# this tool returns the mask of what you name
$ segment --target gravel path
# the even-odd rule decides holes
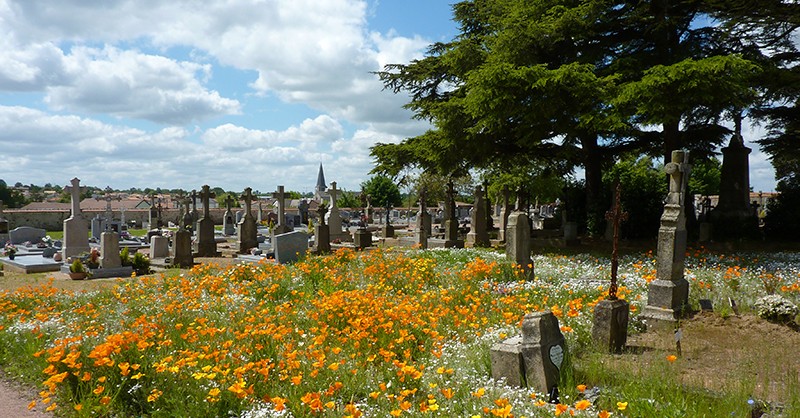
[[[44,411],[45,406],[37,402],[37,406],[33,410],[28,410],[28,404],[33,400],[39,400],[38,395],[34,388],[12,381],[0,372],[0,418],[53,418],[52,414]]]

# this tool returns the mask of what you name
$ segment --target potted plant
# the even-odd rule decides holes
[[[4,253],[10,260],[14,260],[17,249],[11,242],[7,242],[4,247]]]
[[[69,275],[71,279],[76,280],[81,280],[86,278],[87,274],[85,269],[80,259],[76,258],[70,265],[70,271]]]
[[[93,247],[86,261],[86,266],[90,269],[96,269],[100,267],[100,253],[98,249]]]

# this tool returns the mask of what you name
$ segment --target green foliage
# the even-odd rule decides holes
[[[402,203],[399,187],[388,177],[380,175],[375,175],[367,181],[361,184],[362,192],[370,196],[370,201],[372,206],[381,207],[391,206],[393,207],[400,206]]]
[[[19,191],[15,190],[9,189],[4,181],[0,180],[0,201],[1,199],[4,205],[10,208],[15,208],[23,206],[26,202],[25,198]]]
[[[800,217],[797,216],[797,208],[800,207],[800,177],[791,177],[778,182],[777,190],[780,194],[769,201],[767,215],[765,219],[765,233],[769,239],[776,240],[795,241],[800,233]]]
[[[80,273],[85,272],[85,269],[83,264],[80,259],[75,259],[70,265],[70,272],[73,273]]]
[[[337,197],[337,203],[338,207],[343,208],[356,208],[362,206],[362,202],[356,196],[354,192],[347,191],[343,188],[340,193]]]
[[[133,257],[131,264],[133,268],[137,275],[144,275],[150,273],[150,260],[144,253],[136,252]]]
[[[621,225],[621,233],[623,237],[632,238],[651,238],[656,236],[659,226],[660,217],[663,211],[663,201],[667,191],[667,184],[665,180],[665,174],[654,166],[651,158],[631,155],[625,157],[606,173],[604,180],[607,190],[612,191],[617,181],[621,184],[621,202],[624,210],[628,212],[628,220]],[[610,192],[609,196],[614,196]]]
[[[700,159],[692,162],[691,173],[688,183],[689,189],[689,193],[706,196],[713,195],[718,195],[720,190],[721,168],[721,163],[717,158]]]
[[[228,196],[231,196],[233,202],[231,206],[234,207],[240,207],[241,205],[237,195],[234,193],[228,192],[223,193],[216,193],[215,199],[220,207],[225,208],[227,207],[225,202]]]
[[[120,252],[120,258],[122,267],[123,266],[127,266],[131,265],[131,260],[130,256],[129,249],[128,247],[124,247]]]

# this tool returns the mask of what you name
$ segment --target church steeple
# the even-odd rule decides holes
[[[315,189],[316,192],[323,192],[327,190],[327,188],[324,176],[323,167],[321,163],[320,163],[318,175],[317,182]]]

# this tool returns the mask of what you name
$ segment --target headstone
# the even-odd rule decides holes
[[[185,268],[190,268],[194,265],[192,247],[192,239],[191,232],[182,227],[177,231],[176,231],[173,237],[173,264]]]
[[[80,206],[80,180],[76,178],[72,178],[70,186],[64,187],[71,195],[71,205],[72,209],[71,216],[63,222],[63,242],[62,255],[64,260],[89,251],[88,234],[88,224],[81,213]]]
[[[191,203],[192,207],[191,214],[191,230],[195,233],[198,229],[199,214],[197,208],[197,201],[198,195],[196,190],[192,190],[190,197],[191,197]]]
[[[387,205],[385,209],[386,209],[386,217],[384,225],[382,229],[382,235],[384,239],[389,238],[393,238],[395,234],[394,228],[391,224],[390,218],[391,212],[392,207]]]
[[[251,204],[256,199],[252,194],[252,189],[248,187],[244,191],[242,198],[245,204],[245,210],[244,215],[238,225],[237,240],[238,253],[243,254],[249,254],[251,248],[258,248],[257,231],[257,225],[251,213]]]
[[[486,208],[483,190],[480,185],[475,187],[474,193],[475,197],[471,220],[470,232],[467,235],[467,245],[474,247],[484,247],[489,246],[489,241],[486,220]]]
[[[576,222],[566,222],[564,225],[564,244],[567,246],[574,246],[580,244],[580,240],[578,237],[578,226]]]
[[[257,217],[256,220],[258,224],[261,224],[263,221],[263,209],[262,204],[263,202],[259,200],[258,205]]]
[[[108,269],[121,267],[120,251],[119,246],[119,234],[113,231],[106,231],[101,234],[101,246],[100,250],[101,254],[100,266],[105,269]]]
[[[372,234],[365,228],[358,228],[354,233],[354,240],[355,248],[363,250],[368,247],[372,246]]]
[[[236,233],[234,217],[233,213],[231,209],[234,202],[233,198],[229,193],[225,200],[226,207],[226,211],[223,216],[223,235],[230,236]]]
[[[275,259],[278,263],[285,264],[297,261],[301,256],[305,254],[309,247],[307,233],[303,231],[292,231],[287,233],[275,235],[273,241],[273,246],[275,255]]]
[[[315,228],[315,237],[316,253],[319,254],[329,253],[331,251],[330,238],[330,233],[328,225],[325,224],[325,216],[327,209],[325,205],[319,204],[317,211],[319,220]]]
[[[503,200],[503,206],[501,211],[500,220],[500,225],[498,235],[498,237],[501,242],[505,242],[505,234],[509,215],[511,214],[512,210],[510,203],[510,192],[507,186],[504,186],[502,190]]]
[[[150,244],[150,258],[153,259],[161,258],[165,258],[169,256],[169,238],[159,235],[154,235],[156,236],[151,237]]]
[[[242,210],[240,210],[235,213],[235,224],[237,225],[240,223],[244,216],[244,211]]]
[[[96,214],[91,220],[91,226],[90,230],[92,238],[99,241],[101,239],[101,235],[106,229],[106,224],[100,214]]]
[[[309,204],[306,199],[302,199],[299,203],[298,205],[298,209],[300,216],[300,220],[301,224],[306,225],[310,224],[309,223]]]
[[[428,236],[429,236],[426,225],[427,219],[430,215],[427,213],[426,202],[426,192],[425,187],[421,189],[419,199],[419,210],[417,215],[416,230],[417,243],[421,249],[428,249]]]
[[[530,226],[527,215],[522,212],[513,212],[509,217],[506,232],[506,253],[508,260],[520,265],[529,280],[534,277],[533,262],[530,255],[531,251],[531,245]]]
[[[350,237],[349,233],[343,232],[342,225],[342,220],[337,203],[337,197],[338,191],[336,182],[332,182],[330,192],[330,212],[328,216],[328,223],[331,240],[349,241]]]
[[[456,212],[455,193],[452,179],[448,182],[445,203],[445,248],[464,248],[464,241],[459,239],[458,226],[458,218]]]
[[[650,283],[648,293],[648,302],[641,315],[645,320],[650,320],[652,325],[662,322],[673,323],[680,317],[688,302],[689,283],[684,277],[684,264],[687,236],[684,206],[684,193],[689,174],[688,153],[684,151],[672,151],[671,162],[665,166],[665,171],[670,177],[669,193],[661,219],[661,225],[659,229],[656,268],[657,272],[656,279]]]
[[[709,299],[700,299],[699,302],[700,307],[702,312],[713,312],[713,304],[711,300]]]
[[[155,229],[159,227],[157,224],[158,214],[158,210],[156,206],[156,195],[151,193],[150,198],[150,207],[148,211],[148,224],[150,228]]]
[[[19,245],[28,242],[35,244],[40,242],[46,235],[46,230],[42,229],[25,226],[21,226],[9,231],[8,233],[10,242],[15,245]]]
[[[723,161],[721,169],[719,201],[717,205],[709,214],[709,218],[714,226],[714,239],[720,241],[759,236],[757,211],[752,208],[750,200],[749,165],[749,156],[751,149],[745,146],[741,133],[741,116],[735,119],[736,126],[734,135],[731,139],[728,146],[722,149]]]
[[[2,200],[0,200],[0,234],[8,234],[9,230],[9,224],[8,220],[5,219],[3,215],[3,211],[5,207]]]
[[[215,237],[214,223],[210,213],[210,199],[216,197],[208,185],[203,185],[201,193],[199,195],[203,205],[203,213],[202,217],[198,222],[198,228],[197,232],[198,238],[198,247],[197,256],[202,257],[215,257],[219,255],[217,251],[217,245]]]
[[[530,388],[542,393],[551,393],[556,390],[565,356],[565,340],[559,326],[557,318],[550,312],[527,313],[522,322],[522,337],[513,337],[495,345],[491,349],[490,356],[492,371],[492,377],[497,380],[505,379],[507,384]]]
[[[285,210],[285,199],[286,199],[292,196],[288,193],[284,193],[284,186],[279,185],[277,191],[272,194],[272,197],[275,198],[278,206],[278,220],[277,224],[273,229],[272,234],[275,235],[283,234],[289,232],[293,230],[293,228],[287,225],[286,221]]]

